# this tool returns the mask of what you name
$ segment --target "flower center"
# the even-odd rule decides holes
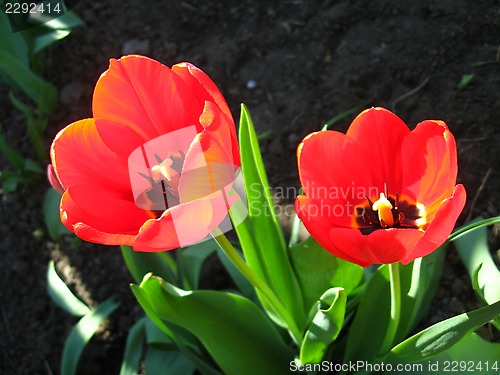
[[[393,226],[395,222],[394,217],[392,212],[393,206],[389,200],[386,197],[384,193],[380,193],[380,198],[372,204],[372,209],[378,212],[378,218],[380,223],[382,227]]]
[[[147,179],[151,186],[138,199],[143,207],[147,207],[151,217],[156,218],[160,217],[162,213],[170,207],[179,204],[178,186],[185,157],[184,151],[180,150],[176,153],[172,153],[163,160],[159,155],[154,155],[158,164],[152,166],[149,170],[149,174],[138,173],[143,177]]]
[[[355,222],[363,234],[368,234],[377,229],[396,228],[421,229],[426,223],[426,213],[425,208],[421,203],[413,202],[409,199],[401,198],[397,192],[394,196],[389,196],[387,186],[385,185],[384,190],[376,201],[373,203],[367,195],[365,205],[358,207],[358,215]]]

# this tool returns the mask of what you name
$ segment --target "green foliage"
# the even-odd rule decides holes
[[[54,262],[50,260],[47,271],[47,287],[48,293],[52,300],[64,310],[70,314],[80,317],[87,314],[91,311],[86,304],[85,304],[73,294],[56,272]]]
[[[355,264],[343,260],[333,256],[321,247],[312,237],[308,237],[305,241],[291,247],[289,251],[293,267],[299,281],[304,299],[305,308],[308,312],[325,291],[334,287],[342,287],[347,296],[351,295],[364,282],[364,275],[363,268]]]
[[[61,363],[61,375],[76,375],[80,358],[87,344],[98,328],[106,319],[119,305],[111,299],[109,299],[99,305],[81,318],[79,322],[73,327],[65,342]]]
[[[138,371],[139,366],[142,355],[142,351],[144,343],[145,333],[146,318],[144,317],[137,321],[130,329],[128,333],[126,343],[123,362],[121,366],[120,375],[136,375]]]
[[[256,134],[251,117],[246,107],[242,104],[239,133],[239,138],[242,170],[248,203],[248,216],[239,224],[235,226],[246,261],[252,270],[265,281],[278,297],[299,326],[304,326],[306,317],[303,305],[301,290],[290,263],[287,252],[283,233],[275,212],[269,186]],[[285,326],[281,318],[274,310],[265,297],[258,293],[260,300],[270,315],[277,322]],[[235,204],[230,212],[233,222],[239,222],[238,211],[242,208]]]
[[[500,301],[479,309],[456,316],[438,323],[416,334],[394,347],[385,359],[387,362],[408,363],[421,361],[443,352],[448,349],[452,348],[454,344],[458,343],[473,331],[500,315]]]
[[[374,361],[386,354],[381,352],[391,315],[391,307],[390,284],[388,265],[382,265],[375,272],[369,280],[364,291],[349,332],[344,362],[360,360]],[[438,285],[442,269],[444,254],[440,249],[430,255],[404,266],[399,267],[401,287],[401,313],[398,323],[396,336],[391,346],[403,340],[416,325],[427,310]],[[370,331],[370,335],[365,334]]]
[[[318,301],[315,307],[316,311],[302,342],[300,350],[300,361],[302,364],[311,363],[320,363],[323,359],[324,355],[330,344],[334,342],[341,330],[343,325],[346,308],[346,294],[342,288],[331,288],[324,293]]]
[[[32,14],[28,17],[24,14],[10,14],[10,18],[2,11],[0,15],[0,76],[0,83],[7,83],[13,90],[29,100],[31,104],[26,104],[11,92],[10,99],[15,108],[19,110],[24,116],[28,135],[34,147],[38,160],[44,162],[48,156],[43,143],[43,134],[50,114],[55,110],[57,102],[57,90],[53,85],[42,78],[38,73],[36,67],[42,59],[39,52],[71,33],[72,28],[84,24],[75,14],[65,9],[64,2],[58,1],[63,8],[57,18],[51,17],[41,13]],[[6,144],[2,129],[0,129],[0,151],[4,154],[14,170],[1,172],[0,181],[3,192],[11,192],[15,190],[19,183],[25,183],[34,181],[41,170],[37,163],[16,152]],[[5,1],[0,1],[3,11],[5,8]]]
[[[229,293],[214,291],[184,291],[156,277],[146,277],[140,286],[132,285],[132,289],[137,298],[149,316],[154,316],[154,320],[162,319],[185,328],[197,337],[225,374],[251,375],[260,373],[287,374],[288,364],[293,357],[293,353],[287,346],[273,325],[256,305],[246,298]]]
[[[465,266],[471,279],[473,288],[483,304],[491,304],[500,300],[500,273],[490,253],[487,240],[487,229],[483,226],[478,226],[473,230],[456,239],[454,243]],[[500,330],[500,316],[494,322],[495,326]],[[483,221],[477,220],[472,223],[480,225]]]
[[[61,223],[60,216],[60,204],[61,196],[54,188],[49,188],[46,193],[44,198],[43,209],[44,218],[47,229],[50,236],[54,241],[59,241],[62,235],[72,233]]]

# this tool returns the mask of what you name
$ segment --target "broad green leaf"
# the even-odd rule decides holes
[[[382,265],[372,275],[367,284],[348,334],[346,350],[344,356],[343,363],[347,363],[350,361],[372,361],[379,353],[383,344],[390,318],[390,308],[391,304],[390,289],[390,279],[388,265]]]
[[[46,193],[44,198],[43,209],[44,218],[47,229],[50,236],[54,241],[58,241],[63,234],[68,234],[71,232],[61,223],[60,216],[60,204],[61,196],[54,188],[49,188]]]
[[[6,78],[8,83],[19,89],[29,97],[46,113],[51,113],[55,108],[57,101],[57,90],[53,85],[45,81],[14,57],[6,51],[0,50],[0,76]]]
[[[391,301],[390,292],[390,279],[387,265],[382,265],[377,269],[369,280],[363,294],[354,319],[350,328],[344,362],[352,360],[364,360],[373,361],[386,354],[381,352],[390,318]],[[444,258],[444,249],[439,249],[426,257],[416,260],[405,266],[399,265],[401,297],[401,310],[396,335],[392,343],[393,346],[404,339],[418,323],[429,307],[438,285],[441,275]],[[371,332],[367,337],[366,332]]]
[[[28,47],[25,41],[22,36],[18,33],[14,33],[11,28],[9,19],[6,14],[2,11],[0,14],[0,35],[3,35],[0,39],[0,49],[10,54],[21,64],[27,67],[29,64],[28,51]],[[3,2],[0,3],[3,5]]]
[[[52,30],[48,32],[41,35],[36,36],[35,39],[33,49],[33,53],[37,53],[69,35],[72,32],[69,30]]]
[[[198,287],[200,273],[202,266],[205,261],[218,247],[214,240],[207,240],[188,247],[184,249],[179,249],[177,254],[178,260],[182,260],[182,274],[186,285],[185,286],[186,289],[197,289]]]
[[[417,259],[406,266],[400,266],[401,290],[401,306],[400,319],[396,336],[395,343],[402,341],[418,323],[428,310],[437,289],[441,277],[445,255],[444,246],[425,257]]]
[[[454,243],[466,267],[473,284],[476,292],[485,304],[491,304],[500,300],[500,273],[490,253],[487,238],[487,231],[486,227],[480,227],[471,231],[456,239]],[[496,319],[496,325],[500,330],[500,319]]]
[[[134,324],[130,329],[127,336],[125,349],[124,356],[121,367],[120,371],[120,375],[137,375],[139,370],[140,362],[142,356],[142,352],[144,344],[145,328],[146,317],[143,317]]]
[[[146,315],[145,320],[146,339],[148,346],[158,349],[165,350],[173,350],[176,346],[174,341],[170,337],[147,316]]]
[[[54,261],[50,261],[48,265],[47,274],[47,285],[48,293],[54,302],[67,312],[76,316],[82,316],[88,314],[91,310],[80,300],[73,294],[56,272],[55,268]]]
[[[70,30],[76,27],[84,25],[84,23],[74,12],[70,11],[61,12],[61,15],[57,17],[39,12],[40,13],[34,13],[30,15],[30,21],[33,21],[48,29],[57,30]]]
[[[229,259],[222,249],[217,248],[217,254],[221,262],[225,268],[231,278],[236,285],[240,292],[249,299],[253,300],[255,296],[255,290],[251,284],[241,273],[234,265]],[[241,257],[243,255],[237,250]]]
[[[317,304],[317,311],[313,319],[308,328],[301,345],[300,354],[300,361],[302,364],[313,363],[320,363],[323,359],[325,353],[329,346],[337,337],[343,325],[346,308],[346,302],[347,298],[346,294],[342,288],[331,288],[322,295]]]
[[[166,335],[172,340],[179,349],[198,369],[203,375],[222,375],[219,371],[212,367],[211,363],[207,359],[203,358],[203,354],[198,345],[198,340],[189,332],[184,330],[183,328],[174,326],[163,321],[159,314],[156,310],[155,305],[156,301],[153,301],[148,293],[138,285],[131,284],[131,288],[138,301],[150,320]],[[152,274],[147,274],[144,279],[146,280],[150,278]]]
[[[473,373],[489,375],[498,375],[500,368],[500,364],[498,360],[500,357],[500,343],[495,343],[489,342],[483,339],[478,335],[472,332],[455,345],[443,352],[422,363],[422,372],[419,368],[418,374],[429,375],[440,375],[449,374],[451,371],[450,361],[457,361],[458,367],[456,373]]]
[[[306,311],[308,311],[318,300],[325,291],[333,287],[342,287],[346,295],[349,295],[363,282],[364,276],[363,268],[353,263],[345,261],[330,254],[324,249],[310,236],[304,241],[294,246],[289,249],[291,259],[293,267],[297,275],[303,294]]]
[[[171,257],[168,252],[164,252],[146,253],[133,251],[132,247],[126,246],[121,246],[121,250],[126,264],[136,283],[140,283],[146,274],[151,272],[171,282],[175,282],[177,277],[176,278],[177,267],[174,260]]]
[[[152,348],[150,347],[147,352],[144,365],[146,374],[149,375],[190,375],[195,372],[196,368],[193,364],[182,352],[175,350],[169,350],[169,351]]]
[[[291,266],[286,249],[284,236],[276,215],[264,166],[256,134],[251,117],[246,107],[242,104],[239,133],[240,154],[246,194],[248,201],[248,215],[244,221],[235,226],[245,258],[248,264],[270,287],[281,300],[286,309],[291,313],[299,327],[303,328],[306,319],[300,287]],[[277,316],[265,297],[259,295],[263,304],[275,321],[279,322],[283,325],[281,318]],[[238,205],[235,205],[230,212],[234,222],[237,215]]]
[[[490,226],[495,224],[500,223],[500,216],[496,216],[491,218],[479,220],[480,221],[473,222],[458,229],[453,232],[449,237],[447,241],[448,242],[454,241],[456,240],[467,233],[481,227]]]
[[[81,318],[79,322],[73,327],[65,342],[61,363],[61,375],[77,375],[78,362],[85,347],[98,328],[105,320],[119,305],[111,299],[109,299],[100,304],[94,309]]]
[[[190,331],[200,340],[224,373],[229,375],[280,374],[287,374],[289,361],[293,359],[293,352],[287,346],[273,325],[256,305],[244,297],[238,295],[211,290],[185,291],[177,288],[156,277],[146,277],[139,287],[133,287],[134,293],[140,290],[150,306],[161,318],[180,326]]]
[[[395,346],[384,360],[393,363],[408,363],[421,361],[432,357],[450,348],[472,332],[493,319],[497,318],[500,314],[500,301],[491,305],[456,316],[438,323],[418,333],[401,343]]]

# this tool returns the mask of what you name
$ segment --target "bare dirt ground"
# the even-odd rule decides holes
[[[457,138],[459,154],[459,182],[465,184],[470,199],[459,222],[478,215],[491,216],[500,214],[500,171],[499,166],[500,122],[500,8],[497,1],[475,0],[375,1],[233,1],[193,0],[156,2],[152,1],[80,0],[73,10],[87,23],[51,49],[45,61],[43,76],[60,89],[60,106],[46,133],[47,150],[57,130],[76,120],[91,116],[91,101],[94,84],[108,65],[108,60],[130,53],[145,54],[167,65],[188,60],[206,71],[221,88],[237,119],[241,101],[248,105],[259,133],[271,131],[261,144],[271,182],[274,187],[299,186],[294,152],[300,140],[335,116],[354,107],[382,106],[394,111],[412,127],[424,119],[443,119]],[[124,266],[118,249],[68,241],[53,243],[44,227],[41,203],[49,183],[42,179],[7,195],[1,193],[0,222],[0,374],[57,374],[64,340],[76,319],[64,313],[50,300],[46,292],[45,275],[49,259],[54,259],[59,272],[81,299],[93,306],[112,296],[122,305],[93,339],[82,360],[80,374],[118,374],[127,330],[141,313],[128,288],[131,278]],[[442,285],[426,320],[430,324],[477,306],[466,272],[454,250],[449,248]],[[0,114],[10,145],[34,158],[20,115],[9,104],[6,88],[0,88]],[[204,287],[223,287],[225,278],[216,263],[205,272]],[[461,91],[456,86],[464,74],[474,74],[472,83]],[[334,129],[345,131],[355,113],[335,124]],[[471,203],[489,169],[491,174],[473,207]],[[7,168],[6,161],[0,155],[0,167]],[[498,239],[492,237],[492,246],[498,246]]]

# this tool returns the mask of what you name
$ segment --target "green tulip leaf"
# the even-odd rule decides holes
[[[300,361],[302,364],[315,363],[320,363],[322,360],[326,351],[331,343],[335,341],[343,325],[346,308],[346,294],[342,288],[331,288],[324,293],[316,304],[317,311],[303,339],[300,351]]]
[[[182,273],[184,281],[184,285],[186,289],[196,289],[198,288],[200,272],[203,264],[208,257],[215,252],[218,246],[214,240],[207,240],[188,247],[184,249],[179,249],[177,254],[178,260],[182,260]]]
[[[136,283],[140,283],[146,274],[153,273],[171,282],[175,282],[177,278],[177,267],[175,262],[172,258],[169,253],[165,252],[146,253],[133,251],[132,247],[126,246],[121,246],[122,255],[129,270]]]
[[[473,331],[500,315],[500,301],[491,305],[456,316],[438,323],[414,335],[403,342],[395,346],[384,360],[393,363],[410,363],[425,360],[441,353],[458,343]]]
[[[255,298],[255,290],[252,285],[242,274],[231,261],[221,248],[217,248],[217,255],[224,267],[235,284],[241,293],[248,298],[252,300]],[[244,257],[239,250],[236,250],[242,258]]]
[[[462,260],[465,265],[471,279],[473,287],[480,298],[485,304],[491,304],[500,300],[500,273],[493,259],[489,250],[487,238],[487,231],[486,227],[479,227],[474,230],[469,232],[453,241]],[[495,320],[495,326],[500,330],[500,318]]]
[[[134,324],[130,329],[127,336],[125,349],[124,356],[121,367],[120,374],[118,375],[137,375],[139,368],[144,344],[145,332],[146,317],[143,317]]]
[[[57,91],[55,87],[41,78],[32,71],[27,66],[22,64],[18,59],[9,53],[0,49],[0,76],[9,84],[19,89],[34,101],[44,113],[51,113],[55,109],[57,101]]]
[[[364,280],[364,273],[363,268],[353,263],[345,261],[332,255],[325,250],[310,236],[304,241],[289,248],[292,263],[300,284],[304,298],[305,307],[307,312],[314,305],[325,291],[333,287],[342,287],[346,295],[350,295]]]
[[[235,204],[230,211],[233,222],[239,223],[235,227],[247,263],[270,287],[280,299],[282,303],[294,318],[295,322],[302,328],[305,324],[306,316],[302,300],[301,290],[290,263],[282,230],[276,215],[254,125],[248,109],[242,104],[239,132],[239,139],[242,170],[248,206],[248,216],[242,221],[246,207],[241,204]],[[281,318],[277,315],[264,296],[258,293],[260,300],[272,318],[281,325],[286,326]]]
[[[288,364],[293,358],[293,351],[289,349],[276,329],[268,319],[256,305],[244,297],[238,295],[216,291],[207,290],[193,291],[184,291],[156,277],[146,277],[140,286],[133,286],[133,290],[142,306],[145,301],[147,310],[151,310],[160,318],[188,330],[198,338],[225,374],[232,375],[277,374],[288,373]]]
[[[150,347],[147,352],[144,363],[146,375],[176,375],[180,374],[185,375],[190,375],[195,372],[196,368],[193,364],[182,352],[173,350],[161,350]]]
[[[61,363],[61,375],[74,375],[77,373],[78,363],[85,347],[98,328],[105,320],[119,305],[111,299],[109,299],[100,304],[80,319],[80,320],[72,329],[66,340],[64,345]]]
[[[48,293],[54,302],[67,312],[76,316],[83,316],[87,314],[91,311],[86,304],[76,297],[59,276],[56,271],[54,261],[50,261],[47,270],[47,285]]]
[[[444,262],[445,254],[444,247],[442,247],[425,257],[419,258],[407,265],[399,267],[401,282],[401,309],[399,322],[396,337],[394,342],[397,343],[405,339],[410,332],[414,329],[424,315],[428,310],[439,284],[441,278]]]
[[[50,236],[54,241],[59,241],[62,235],[71,233],[62,223],[60,219],[60,212],[59,208],[60,204],[61,196],[55,189],[49,188],[46,193],[44,198],[43,209],[44,218],[47,229]]]
[[[500,357],[500,343],[495,343],[489,342],[483,339],[478,335],[472,332],[452,347],[441,353],[422,363],[413,364],[416,373],[424,375],[444,375],[449,374],[456,363],[454,372],[459,373],[478,373],[488,375],[499,375],[500,365],[498,360]],[[420,365],[420,368],[415,367]]]

